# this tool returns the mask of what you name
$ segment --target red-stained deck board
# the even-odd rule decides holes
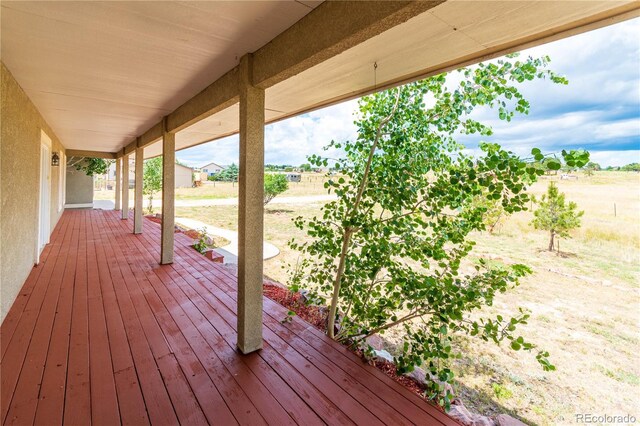
[[[173,280],[164,272],[169,268],[162,268],[156,267],[147,267],[144,277],[148,279],[157,293],[147,292],[151,299],[158,296],[171,312],[172,316],[195,352],[200,354],[213,353],[216,357],[208,357],[201,360],[217,385],[225,400],[240,423],[259,424],[263,422],[263,417],[272,419],[279,424],[292,424],[291,419],[271,395],[249,371],[238,367],[243,364],[235,354],[230,354],[221,338],[189,299],[175,286]],[[144,245],[131,239],[130,244],[144,250]],[[247,411],[246,407],[252,404],[257,408],[257,412]],[[246,403],[251,400],[250,404]]]
[[[46,359],[49,351],[49,345],[59,299],[61,286],[63,279],[62,275],[65,270],[66,252],[77,252],[79,224],[75,219],[72,228],[69,233],[70,241],[61,247],[60,255],[40,265],[45,268],[39,275],[36,286],[45,286],[44,299],[36,307],[28,303],[26,309],[38,314],[32,317],[24,313],[22,320],[33,318],[34,322],[29,326],[25,324],[25,329],[33,331],[28,335],[17,334],[23,332],[20,328],[16,330],[3,360],[1,369],[2,381],[2,416],[4,424],[28,424],[33,421],[38,401],[38,396]],[[5,396],[11,390],[13,395]]]
[[[98,265],[102,262],[102,268],[106,266],[106,261],[98,256],[96,248],[96,241],[99,237],[99,229],[94,221],[90,221],[87,228],[87,260],[89,265],[96,265],[88,269],[88,286],[87,291],[88,303],[90,384],[91,411],[94,425],[108,425],[117,424],[120,420],[120,416],[113,365],[109,345],[109,339],[103,301],[101,285],[104,279],[109,279],[101,275]]]
[[[34,272],[29,275],[20,292],[10,309],[2,324],[2,334],[0,340],[1,355],[0,358],[3,358],[13,335],[24,312],[25,312],[26,306],[29,302],[39,276],[45,268],[34,268]],[[41,264],[45,262],[50,254],[53,252],[55,257],[60,249],[62,238],[60,234],[64,235],[67,229],[68,221],[61,220],[59,225],[53,232],[51,238],[52,242],[58,240],[58,244],[53,243],[46,245],[39,259]],[[45,289],[38,287],[41,291]]]
[[[4,423],[12,399],[31,339],[34,333],[34,329],[49,287],[46,283],[54,270],[64,269],[64,255],[59,262],[56,254],[61,250],[64,240],[69,245],[72,232],[69,224],[70,220],[62,220],[54,233],[57,239],[43,251],[52,254],[46,263],[44,257],[38,267],[34,267],[18,297],[5,319],[0,330],[0,339],[2,343],[3,354],[2,363],[0,367],[0,393],[1,419]]]
[[[77,250],[75,251],[61,252],[60,258],[65,264],[63,271],[61,289],[55,321],[51,339],[55,344],[51,345],[47,357],[36,411],[35,422],[39,424],[49,421],[56,423],[62,421],[64,408],[65,391],[72,313],[74,282],[77,260]]]
[[[298,373],[292,364],[285,359],[285,354],[276,352],[268,342],[260,353],[268,365],[276,371],[291,387],[294,392],[298,392],[306,401],[313,410],[323,419],[331,424],[352,424],[353,422],[329,399],[334,397],[329,396],[317,390],[311,377],[308,378]],[[211,305],[223,315],[225,315],[227,322],[233,329],[234,334],[231,345],[235,347],[236,338],[235,337],[235,315],[233,309],[235,309],[235,304],[232,309],[216,300]],[[145,247],[156,256],[160,254],[155,244],[147,244]],[[205,291],[205,298],[213,298],[213,294],[209,291]],[[177,269],[179,262],[174,262],[172,268]],[[305,424],[309,419],[305,417],[301,423]],[[210,291],[220,291],[216,288],[211,288]],[[189,245],[191,241],[185,240],[185,244]],[[280,399],[282,405],[287,402]],[[222,324],[215,323],[219,326]]]
[[[393,380],[377,369],[362,363],[361,359],[314,328],[298,319],[287,325],[283,325],[280,321],[286,314],[286,309],[265,297],[265,325],[270,325],[281,331],[289,327],[293,327],[301,333],[309,334],[312,329],[316,334],[313,340],[319,352],[331,359],[338,360],[336,364],[356,377],[364,373],[370,380],[365,380],[364,385],[378,395],[391,402],[397,407],[395,415],[401,413],[415,423],[420,424],[425,422],[425,412],[430,416],[429,424],[457,424],[450,418],[412,393],[407,394],[407,390],[401,385]],[[183,234],[176,234],[176,258],[179,253],[184,261],[173,263],[173,268],[177,270],[189,270],[194,277],[201,277],[206,280],[199,272],[216,277],[208,282],[213,286],[207,287],[206,292],[211,294],[224,295],[221,299],[214,302],[214,306],[227,305],[230,312],[235,312],[235,278],[227,269],[219,267],[212,268],[210,262],[190,248],[192,241]],[[159,253],[158,245],[154,243],[159,236],[159,228],[151,228],[145,237],[148,243],[145,247],[157,257]],[[376,412],[375,404],[377,398],[366,400],[369,408]],[[391,422],[396,424],[407,423],[406,419],[395,417]],[[328,342],[339,351],[326,351],[326,346]],[[350,381],[339,373],[334,376],[345,381]],[[189,264],[190,268],[182,268],[182,264]],[[226,288],[225,293],[216,287]],[[420,407],[422,412],[416,410],[416,406]],[[286,340],[292,335],[285,334]],[[226,303],[222,299],[228,299]],[[297,339],[297,335],[291,334]]]
[[[154,293],[154,290],[142,272],[136,269],[136,279],[143,283],[146,300],[154,311],[166,338],[175,350],[175,358],[180,361],[184,369],[186,380],[190,383],[193,393],[190,389],[174,394],[180,399],[174,400],[179,417],[189,424],[199,424],[206,418],[211,422],[219,421],[229,425],[236,421],[206,371],[189,346],[180,329],[175,323],[173,319],[167,312],[162,302]],[[175,374],[172,381],[173,383],[183,387],[182,378]],[[203,402],[200,407],[193,394]],[[173,389],[170,382],[167,389]]]
[[[65,211],[42,255],[40,265],[33,269],[1,327],[2,347],[2,424],[122,424],[133,425],[156,424],[310,424],[384,424],[457,425],[453,420],[297,317],[289,325],[281,322],[287,310],[268,299],[264,299],[264,349],[245,356],[236,350],[236,278],[229,270],[204,258],[190,247],[191,239],[176,233],[174,264],[158,266],[160,230],[157,224],[146,220],[143,235],[132,235],[130,221],[120,219],[117,212],[96,210]]]
[[[103,302],[109,345],[109,352],[111,357],[120,417],[122,424],[129,425],[141,425],[148,424],[149,420],[129,345],[123,321],[118,305],[113,284],[113,281],[106,254],[106,244],[103,243],[109,236],[103,215],[99,215],[92,221],[92,225],[97,234],[96,252],[98,273],[100,278],[100,286]],[[94,411],[95,417],[100,414]]]
[[[137,312],[133,299],[136,295],[130,294],[126,281],[136,280],[130,274],[127,260],[121,255],[116,240],[121,235],[114,233],[112,227],[104,240],[105,253],[108,259],[117,300],[124,324],[136,371],[150,422],[156,424],[176,424],[178,420],[169,395],[150,346],[153,342],[157,343],[157,335],[153,335],[148,339]],[[115,213],[112,217],[106,218],[104,226],[110,228],[114,221],[120,220]],[[158,357],[171,353],[166,350],[163,354],[159,352]],[[146,323],[150,322],[151,318],[146,318]]]
[[[89,345],[87,293],[88,281],[87,246],[87,222],[90,218],[87,211],[80,211],[81,216],[79,241],[77,254],[78,254],[75,271],[70,340],[69,345],[69,354],[66,385],[65,400],[64,421],[69,424],[88,424],[91,420],[91,416],[89,364]],[[56,341],[52,340],[53,345]]]
[[[345,352],[349,356],[338,365],[342,368],[345,361],[351,369],[345,367],[345,371],[350,371],[356,376],[364,372],[367,377],[374,376],[365,381],[367,387],[373,389],[400,406],[392,416],[397,416],[402,413],[401,417],[395,417],[390,421],[388,416],[384,416],[385,420],[393,424],[399,424],[408,422],[402,416],[410,418],[412,422],[420,424],[426,422],[430,424],[456,424],[452,419],[411,393],[407,395],[407,390],[399,384],[378,370],[365,364],[353,354],[312,327],[302,321],[295,320],[290,324],[285,326],[279,321],[286,315],[286,309],[265,298],[265,307],[269,306],[274,309],[265,309],[265,313],[272,318],[265,318],[265,325],[270,325],[276,328],[285,328],[296,325],[303,330],[312,329],[321,336],[321,340],[325,339]],[[191,266],[188,270],[195,276],[208,280],[204,275],[211,277],[207,291],[218,296],[215,306],[226,305],[231,312],[235,312],[235,277],[231,275],[227,269],[219,267],[212,268],[210,262],[190,248],[191,240],[182,234],[176,234],[176,258],[179,253],[184,258],[184,262],[174,262],[174,269],[186,264]],[[147,249],[151,252],[158,254],[157,244],[153,244],[155,237],[159,238],[159,229],[151,228],[147,234]],[[367,408],[373,411],[377,411],[376,398],[360,400],[366,402]],[[341,379],[344,383],[350,380],[339,373],[331,376],[337,384]],[[336,351],[327,351],[332,355],[339,357],[346,355]],[[323,342],[324,348],[320,347],[319,352],[325,353],[327,343]],[[288,353],[285,348],[281,348],[280,353]],[[423,411],[416,410],[416,403]],[[355,373],[358,366],[363,370]],[[218,287],[227,288],[222,292]],[[325,389],[325,394],[330,394],[329,390]],[[362,419],[358,419],[356,423],[362,423]],[[430,420],[425,420],[426,413]],[[270,341],[266,336],[265,341]]]

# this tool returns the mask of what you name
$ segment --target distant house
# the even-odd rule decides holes
[[[213,176],[218,173],[225,169],[225,167],[212,162],[202,167],[201,168],[202,172],[207,174],[207,176]]]
[[[193,185],[193,168],[192,168],[176,163],[175,166],[175,188],[179,188],[192,187]]]
[[[192,168],[176,163],[175,166],[175,188],[178,188],[193,187],[193,168]],[[129,187],[134,189],[135,181],[135,166],[132,160],[130,161],[129,168]],[[107,176],[108,181],[115,181],[115,163],[111,163],[108,169]],[[109,185],[112,189],[114,185]]]
[[[292,182],[301,182],[301,177],[303,176],[299,173],[294,172],[290,172],[286,174],[287,181]]]

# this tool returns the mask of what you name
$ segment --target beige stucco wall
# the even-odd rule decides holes
[[[93,182],[93,177],[88,175],[81,170],[77,170],[72,167],[67,170],[66,185],[66,199],[65,203],[68,205],[75,204],[89,204],[93,202],[94,191]]]
[[[192,169],[180,166],[179,164],[176,164],[175,169],[175,188],[192,187],[193,183],[193,173]]]
[[[52,139],[52,152],[64,153],[64,147],[5,66],[1,64],[1,74],[0,97],[1,101],[0,146],[0,281],[0,321],[4,319],[9,309],[19,292],[34,263],[37,243],[40,160],[41,129]],[[59,180],[61,176],[59,167],[51,167],[51,231],[55,227],[62,212],[59,208],[60,202]]]

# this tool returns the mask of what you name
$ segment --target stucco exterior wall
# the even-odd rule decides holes
[[[35,260],[38,232],[38,214],[41,130],[45,132],[52,140],[52,152],[64,153],[64,147],[30,100],[5,66],[0,64],[1,81],[0,90],[1,107],[0,140],[0,297],[0,321],[4,320],[6,315],[34,264]],[[60,207],[60,181],[61,175],[59,167],[51,167],[51,192],[50,203],[51,231],[55,226],[63,211]]]
[[[93,177],[86,175],[85,172],[77,170],[74,168],[69,168],[67,171],[66,186],[66,199],[65,203],[68,205],[77,204],[89,204],[93,202],[94,191],[93,182]]]
[[[193,183],[193,170],[190,168],[184,167],[176,163],[175,170],[175,188],[179,188],[192,187]]]

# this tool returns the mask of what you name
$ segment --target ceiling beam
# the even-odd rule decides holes
[[[137,143],[138,139],[137,137],[136,140],[133,141],[126,146],[125,146],[123,151],[123,155],[127,155],[135,151],[137,147]]]
[[[97,151],[77,150],[67,149],[64,154],[68,157],[79,157],[94,158],[115,159],[118,157],[118,153],[105,152]]]
[[[238,67],[236,66],[199,93],[179,107],[167,116],[167,131],[172,132],[177,132],[238,102],[239,93],[238,88]]]
[[[357,2],[325,1],[295,24],[254,53],[254,70],[251,78],[255,85],[264,89],[303,71],[369,39],[426,11],[445,1],[375,1]],[[166,117],[166,128],[168,132],[175,133],[238,102],[239,95],[238,82],[238,67],[236,66],[179,107]],[[162,136],[162,120],[141,135],[138,147],[143,147],[159,140]],[[128,142],[127,146],[135,143],[134,139]]]
[[[431,9],[445,1],[326,1],[295,24],[254,53],[253,84],[260,88],[266,89],[333,57],[379,34]]]

